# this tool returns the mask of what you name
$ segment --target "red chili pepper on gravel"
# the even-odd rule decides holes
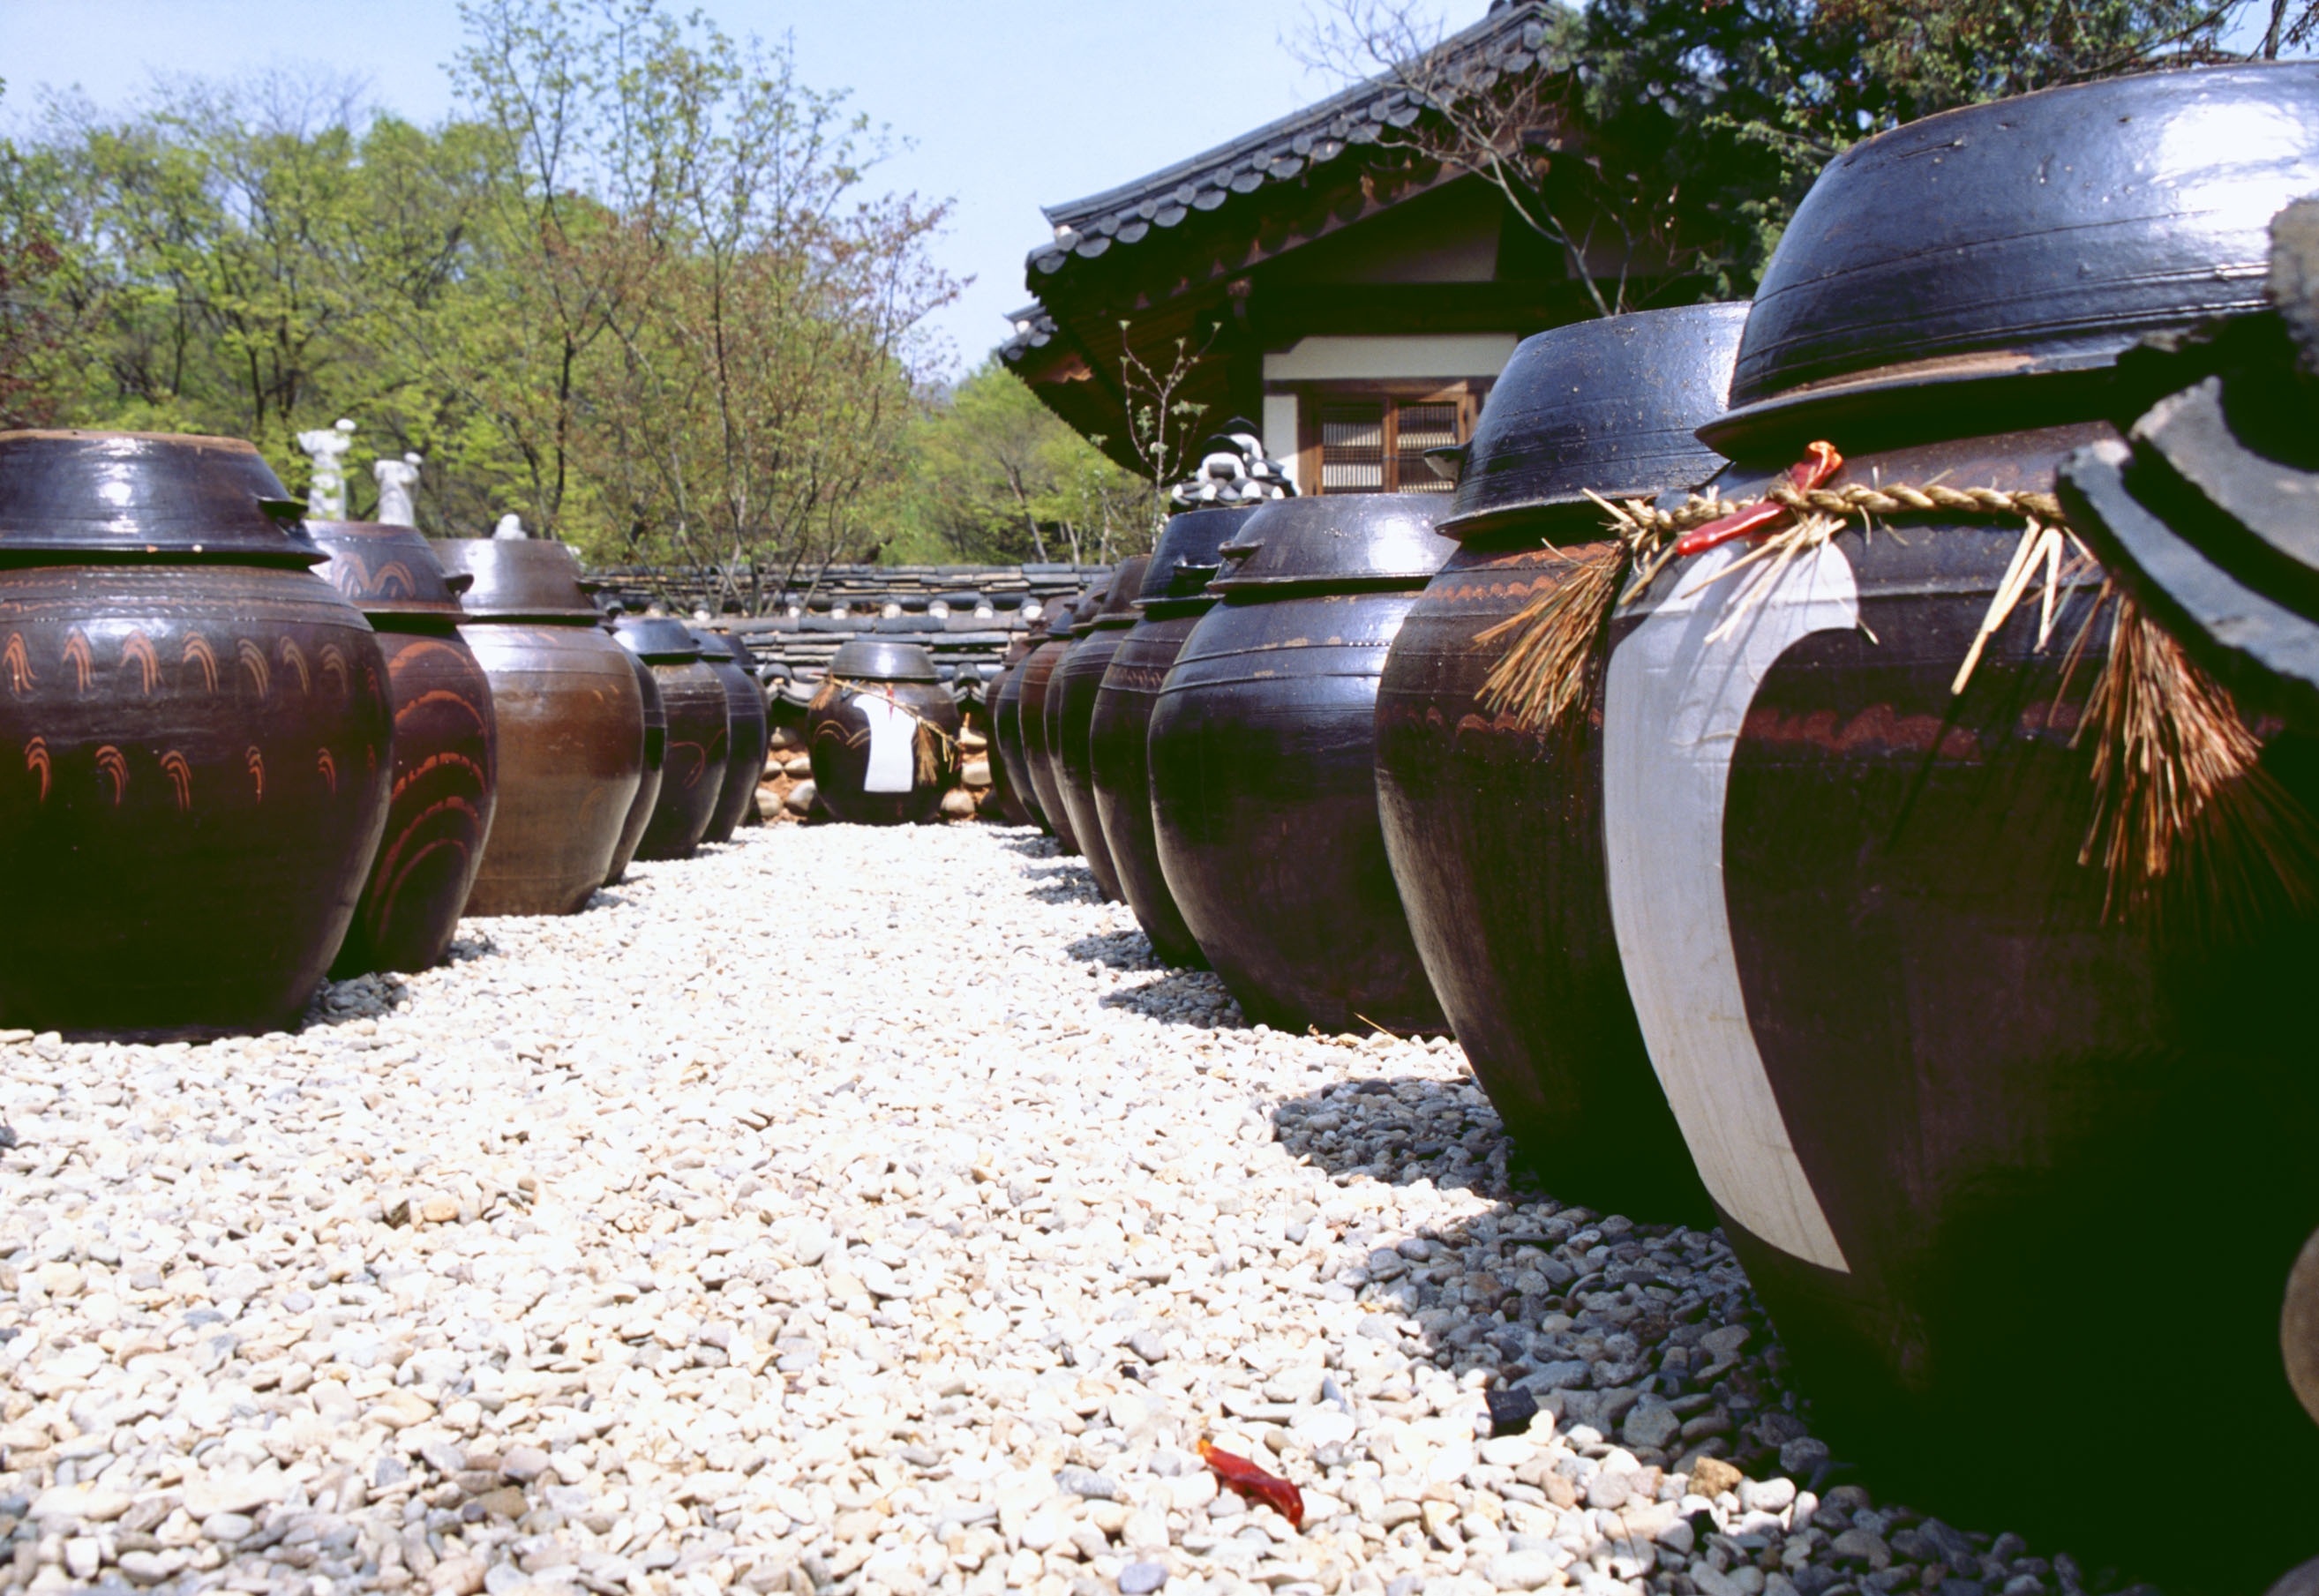
[[[1272,1474],[1248,1459],[1217,1448],[1205,1438],[1198,1442],[1198,1455],[1222,1483],[1249,1498],[1273,1507],[1293,1527],[1300,1529],[1304,1510],[1300,1492],[1294,1483]]]

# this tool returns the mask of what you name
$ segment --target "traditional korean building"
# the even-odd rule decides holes
[[[1447,491],[1421,460],[1424,450],[1466,439],[1489,387],[1521,337],[1596,312],[1564,252],[1525,224],[1486,178],[1421,157],[1398,137],[1435,114],[1394,80],[1381,78],[1341,92],[1287,118],[1101,194],[1044,209],[1054,236],[1030,253],[1025,278],[1037,302],[1014,315],[1015,335],[999,353],[1054,412],[1132,470],[1123,356],[1165,373],[1181,341],[1203,354],[1179,390],[1211,426],[1236,414],[1259,421],[1268,449],[1290,466],[1300,492]],[[1500,73],[1555,73],[1546,5],[1498,2],[1485,18],[1443,42],[1448,57]],[[1590,272],[1637,275],[1635,259],[1588,260]]]

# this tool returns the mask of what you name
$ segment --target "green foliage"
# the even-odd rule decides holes
[[[356,112],[351,95],[282,77],[164,85],[147,106],[118,118],[52,101],[39,139],[0,154],[0,404],[12,420],[238,435],[256,441],[295,491],[308,473],[293,436],[345,414],[358,420],[357,456],[425,455],[419,510],[431,531],[476,533],[510,509],[598,559],[723,564],[744,603],[797,565],[852,555],[871,536],[863,518],[900,469],[900,439],[918,408],[918,322],[956,291],[926,252],[946,207],[867,187],[886,141],[842,100],[797,82],[788,50],[730,39],[698,14],[679,21],[654,0],[466,0],[467,44],[452,68],[467,113],[434,130]],[[349,509],[366,509],[368,473],[356,470]]]
[[[1101,563],[1150,547],[1146,484],[1124,472],[1044,407],[1032,391],[993,356],[943,398],[927,405],[906,441],[911,468],[896,518],[902,531],[885,553],[895,559],[992,563],[1060,561]]]
[[[1743,296],[1751,291],[1794,207],[1826,162],[1860,140],[1944,110],[2074,81],[2157,67],[2224,59],[2219,40],[2235,6],[2188,0],[2079,0],[2062,5],[2009,0],[1588,0],[1571,56],[1580,83],[1579,122],[1628,203],[1649,206],[1661,246],[1711,296]]]

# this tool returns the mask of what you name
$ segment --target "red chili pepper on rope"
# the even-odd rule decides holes
[[[1293,1483],[1273,1474],[1250,1460],[1217,1448],[1205,1438],[1198,1442],[1198,1454],[1222,1483],[1246,1496],[1272,1506],[1293,1528],[1301,1528],[1304,1507],[1300,1491]]]
[[[1676,557],[1687,558],[1742,537],[1765,531],[1788,512],[1788,506],[1768,500],[1698,527],[1679,538],[1674,547]],[[1789,469],[1789,480],[1797,491],[1808,491],[1825,483],[1843,464],[1842,455],[1825,440],[1810,444],[1807,458]]]

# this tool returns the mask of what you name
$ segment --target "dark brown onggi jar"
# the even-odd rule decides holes
[[[1007,646],[1001,676],[991,696],[992,774],[1003,816],[1009,825],[1045,827],[1043,816],[1037,809],[1035,794],[1030,788],[1022,749],[1021,713],[1022,668],[1032,650],[1033,640],[1018,637]]]
[[[2244,835],[2215,835],[2148,908],[2120,897],[2088,840],[2097,823],[2093,760],[2110,735],[2089,717],[2116,614],[2064,544],[1988,644],[1961,693],[1953,685],[2026,538],[2023,519],[1941,511],[1860,519],[1754,562],[1744,542],[1676,561],[1614,619],[1604,697],[1604,812],[1613,925],[1647,1044],[1703,1177],[1831,1444],[1932,1511],[1988,1514],[2153,1577],[2249,1590],[2312,1547],[2307,1514],[2245,1523],[2223,1544],[2193,1521],[2154,1515],[2106,1468],[2054,1469],[2053,1453],[2118,1459],[2148,1447],[2148,1297],[2156,1259],[2197,1259],[2200,1405],[2228,1416],[2233,1465],[2257,1478],[2310,1478],[2319,1437],[2279,1375],[2279,1282],[2319,1215],[2319,1080],[2302,993],[2319,961],[2319,926],[2261,881],[2319,865],[2296,843],[2248,881]],[[2177,72],[2070,87],[1947,113],[1863,142],[1832,162],[1799,209],[1764,277],[1737,354],[1730,410],[1703,435],[1735,463],[1719,488],[1743,500],[1823,438],[1847,455],[1836,484],[2052,491],[2060,460],[2141,410],[2115,358],[2142,335],[2260,305],[2269,216],[2319,184],[2319,68],[2299,65]],[[2307,808],[2319,791],[2309,746],[2272,736],[2260,764]]]
[[[0,1025],[138,1037],[194,1038],[293,1025],[341,947],[387,818],[393,721],[383,660],[369,623],[311,569],[322,559],[274,474],[249,444],[230,438],[50,431],[0,433],[0,859],[14,910],[0,921]]]
[[[808,711],[808,750],[817,794],[834,816],[844,822],[875,825],[918,824],[933,819],[957,772],[957,740],[961,723],[955,702],[940,681],[930,654],[921,645],[859,637],[841,645]]]
[[[644,771],[644,703],[628,655],[600,625],[601,616],[583,587],[578,562],[566,545],[546,539],[451,538],[431,540],[447,572],[474,578],[462,602],[468,618],[460,628],[492,684],[499,732],[500,802],[467,910],[473,915],[567,914],[581,910],[609,874],[615,847]]]
[[[1417,946],[1460,1045],[1524,1158],[1556,1196],[1647,1219],[1704,1217],[1707,1199],[1644,1049],[1612,934],[1602,842],[1599,654],[1576,708],[1543,733],[1485,701],[1484,683],[1510,645],[1482,637],[1605,555],[1605,513],[1588,493],[1620,501],[1700,487],[1723,464],[1692,433],[1722,410],[1746,305],[1716,304],[1575,323],[1524,340],[1493,387],[1440,530],[1459,545],[1394,636],[1376,699],[1376,774],[1385,840]]]
[[[449,946],[483,856],[496,805],[496,724],[490,685],[472,649],[456,631],[464,614],[457,596],[472,579],[447,577],[431,547],[415,527],[379,523],[308,521],[308,529],[329,559],[318,573],[367,618],[377,634],[393,717],[393,776],[387,824],[352,924],[331,972],[342,978],[373,970],[416,971],[439,963]]]
[[[1026,771],[1041,811],[1065,853],[1075,854],[1082,852],[1065,807],[1052,756],[1048,710],[1052,676],[1078,638],[1084,619],[1090,618],[1108,595],[1107,575],[1069,600],[1058,600],[1055,618],[1049,625],[1046,640],[1034,649],[1024,665],[1020,706],[1020,719]]]
[[[703,661],[700,644],[687,627],[672,618],[621,618],[615,622],[616,639],[651,668],[660,692],[667,727],[661,792],[633,856],[640,861],[689,859],[697,850],[717,810],[726,778],[730,726],[725,683]]]
[[[726,771],[719,800],[703,840],[713,843],[727,842],[752,809],[764,766],[768,737],[767,715],[763,693],[753,673],[753,661],[745,644],[735,634],[695,631],[704,662],[717,677],[725,691],[727,708],[727,749]]]
[[[668,724],[665,707],[652,667],[626,649],[642,699],[645,731],[643,769],[638,786],[622,824],[604,882],[608,886],[622,881],[658,804],[664,774]],[[613,630],[609,617],[603,622],[608,634]]]
[[[1169,891],[1160,861],[1152,821],[1147,740],[1151,710],[1164,680],[1196,621],[1218,601],[1206,585],[1221,571],[1220,546],[1231,540],[1249,509],[1209,507],[1171,516],[1156,545],[1133,602],[1136,617],[1107,663],[1090,726],[1090,753],[1096,810],[1122,894],[1150,941],[1156,958],[1171,966],[1205,968],[1206,962]]]
[[[1152,708],[1148,739],[1151,802],[1159,856],[1169,891],[1199,947],[1251,1020],[1290,1031],[1439,1032],[1448,1028],[1413,944],[1385,855],[1377,811],[1373,731],[1378,676],[1403,617],[1454,546],[1432,529],[1439,501],[1424,495],[1338,495],[1269,502],[1248,513],[1234,540],[1219,548],[1225,570],[1211,585],[1222,600],[1194,626]]]
[[[1106,670],[1126,632],[1137,618],[1133,607],[1150,556],[1138,554],[1121,562],[1113,573],[1106,599],[1085,625],[1083,636],[1059,663],[1049,680],[1047,707],[1050,753],[1056,770],[1057,783],[1074,835],[1105,898],[1122,902],[1121,888],[1096,808],[1090,737],[1093,717]]]

